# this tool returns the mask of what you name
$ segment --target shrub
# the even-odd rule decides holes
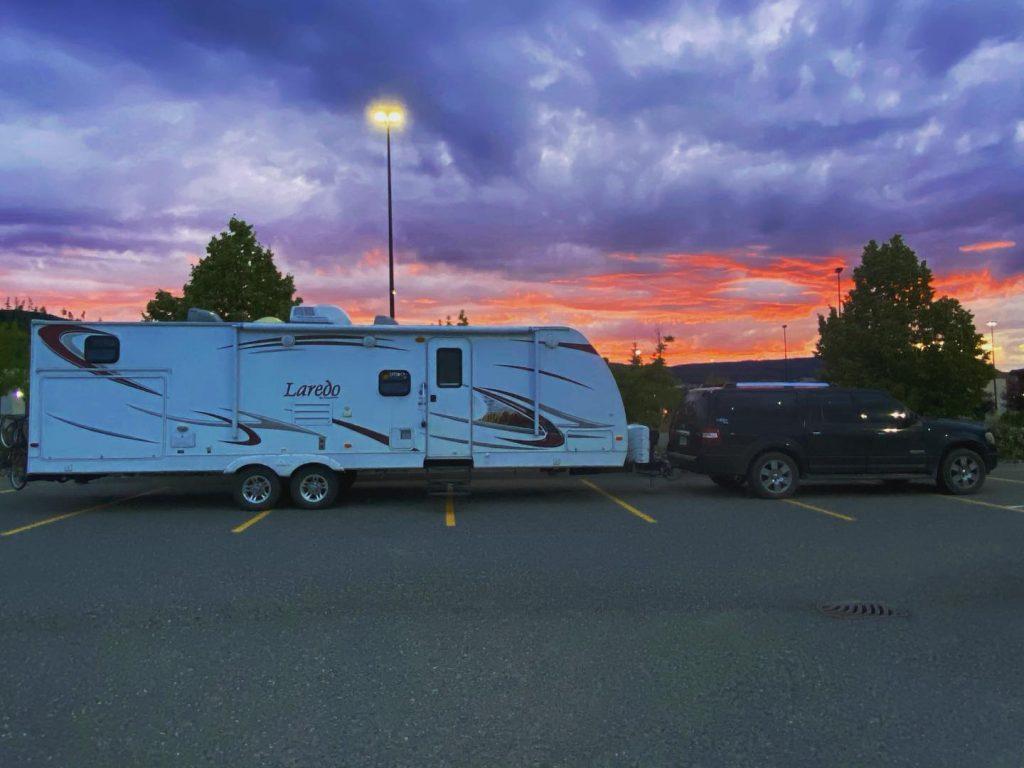
[[[993,424],[993,431],[996,437],[997,448],[1002,459],[1011,459],[1024,460],[1024,412],[1010,412],[1002,414]]]

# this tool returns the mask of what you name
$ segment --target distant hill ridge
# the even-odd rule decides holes
[[[718,382],[782,381],[786,379],[787,367],[789,380],[793,381],[808,380],[817,380],[821,371],[821,361],[815,357],[789,358],[788,363],[783,359],[765,360],[751,360],[727,362],[691,363],[670,366],[670,370],[684,385],[699,386],[711,380]]]

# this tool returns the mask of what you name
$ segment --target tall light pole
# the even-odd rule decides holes
[[[997,380],[996,357],[996,353],[994,333],[997,325],[997,321],[988,321],[987,324],[990,330],[991,345],[992,349],[991,353],[993,373],[993,393],[994,413],[998,416],[998,401]]]
[[[834,269],[837,281],[837,315],[841,314],[842,309],[841,296],[841,274],[844,268],[843,266],[839,266]]]
[[[405,119],[404,109],[398,104],[381,104],[371,105],[370,112],[371,118],[375,125],[384,129],[386,134],[387,168],[388,245],[389,285],[389,300],[390,318],[395,319],[395,298],[396,294],[394,276],[393,233],[392,180],[391,147],[391,129],[400,127]]]
[[[787,324],[783,324],[782,326],[784,342],[784,371],[785,381],[789,382],[788,367],[788,351]]]

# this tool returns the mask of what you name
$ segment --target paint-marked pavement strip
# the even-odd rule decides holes
[[[10,488],[6,489],[0,490],[0,494],[12,493],[16,489]]]
[[[1024,485],[1024,480],[1019,480],[1007,478],[989,476],[987,479],[992,481],[1012,483],[1016,484],[1020,484]]]
[[[784,501],[790,504],[825,515],[848,522],[855,522],[857,518],[829,510],[803,502],[791,499],[784,499]]]
[[[71,512],[44,519],[16,528],[0,532],[0,536],[7,537],[84,514],[106,508],[165,490],[164,488],[158,488],[123,498],[107,502]]]
[[[455,527],[456,523],[453,493],[450,487],[446,495],[445,506],[445,523],[446,527]]]
[[[272,510],[266,510],[259,513],[238,526],[232,529],[232,533],[237,534],[241,534],[249,528],[262,520],[270,514]]]
[[[943,496],[942,498],[969,504],[1010,511],[1020,513],[1024,512],[1024,510],[1017,507],[978,500],[966,498],[959,496]]]
[[[613,495],[592,482],[581,478],[582,483],[614,502],[632,514],[649,523],[656,523],[656,520],[623,500]]]

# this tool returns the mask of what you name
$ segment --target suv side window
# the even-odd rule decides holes
[[[771,423],[785,423],[796,418],[796,398],[794,392],[731,392],[719,396],[719,416],[731,419],[753,420]]]
[[[859,393],[857,398],[860,412],[859,417],[862,422],[876,425],[893,426],[898,426],[907,414],[907,409],[903,404],[886,394],[873,392]]]
[[[846,393],[831,393],[815,397],[815,402],[811,409],[812,414],[819,417],[822,423],[831,424],[847,424],[860,423],[859,413],[850,394]]]

